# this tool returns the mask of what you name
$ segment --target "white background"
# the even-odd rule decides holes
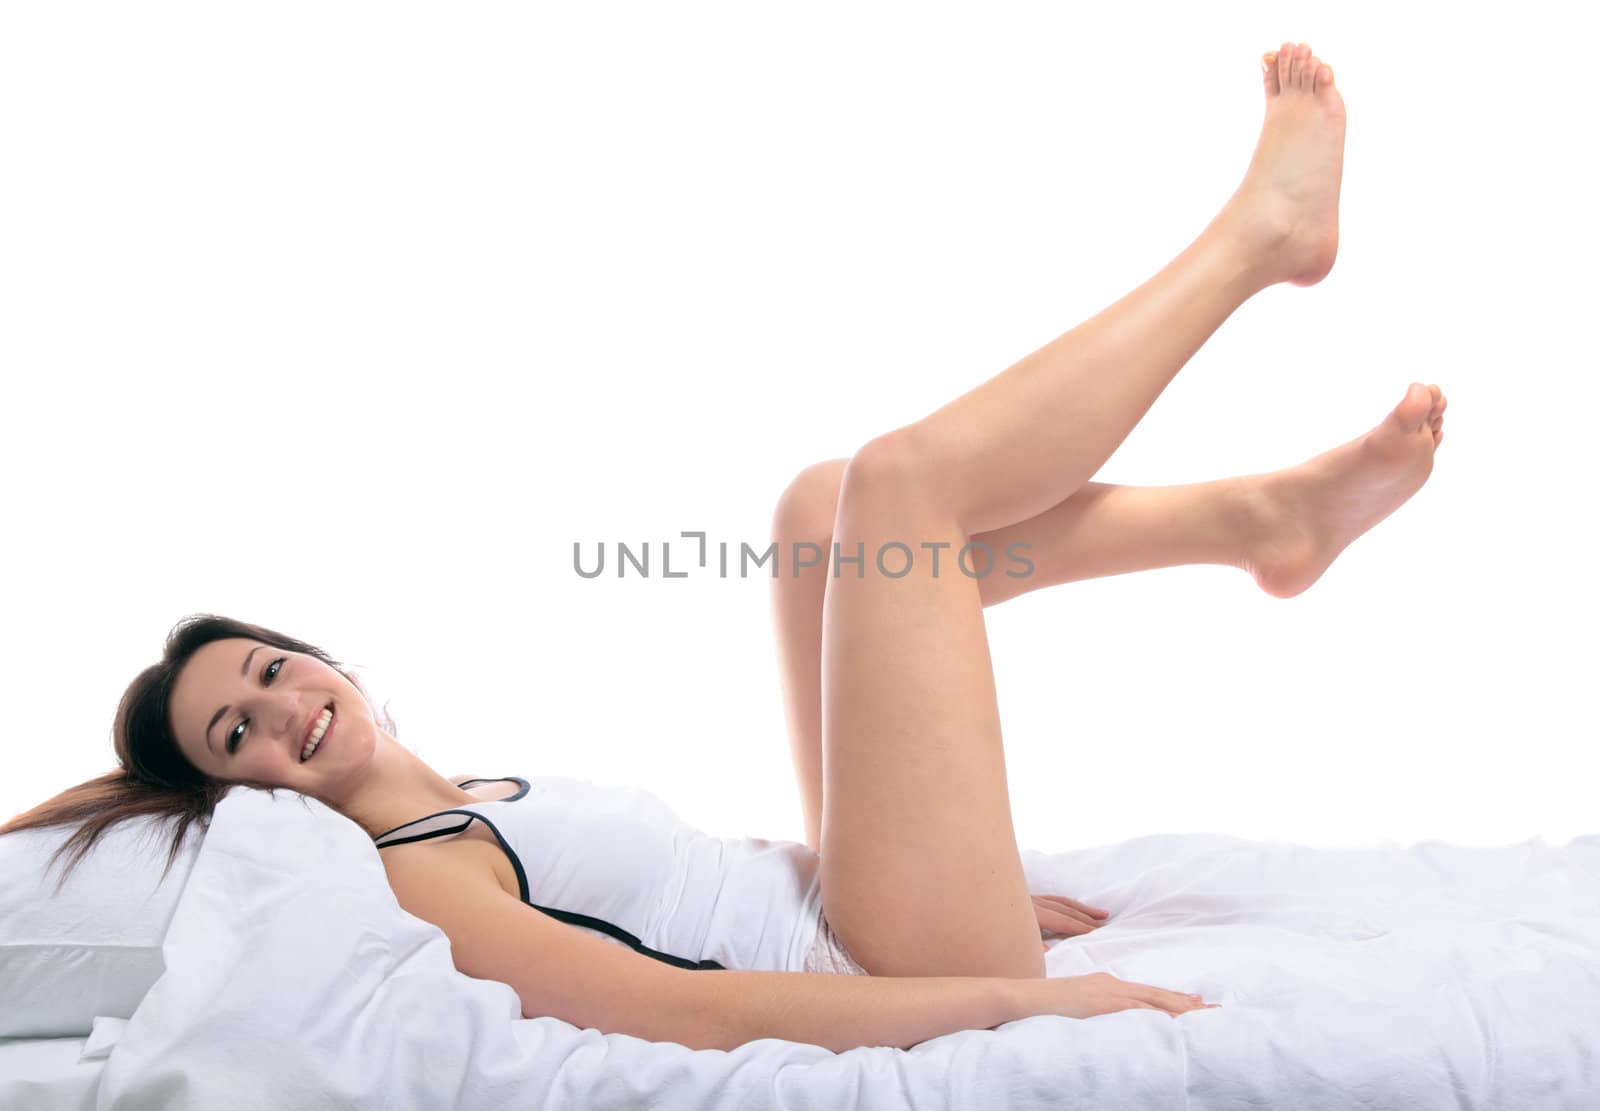
[[[1522,4],[1468,19],[1457,5],[1369,12],[1263,3],[1217,6],[635,5],[353,5],[10,5],[0,40],[0,321],[6,571],[0,688],[7,717],[0,815],[111,769],[110,724],[119,695],[182,615],[212,611],[279,628],[360,666],[392,703],[400,739],[443,775],[566,775],[651,789],[694,825],[723,835],[802,839],[763,577],[660,577],[660,545],[687,529],[764,548],[775,498],[798,470],[925,415],[1121,297],[1183,249],[1233,191],[1257,139],[1263,107],[1260,54],[1302,40],[1334,66],[1349,116],[1339,262],[1318,287],[1272,287],[1225,322],[1096,477],[1120,483],[1180,483],[1288,466],[1366,431],[1419,379],[1447,390],[1446,434],[1431,483],[1296,600],[1273,600],[1232,567],[1183,568],[1061,586],[987,610],[1019,843],[1059,851],[1152,833],[1210,831],[1331,846],[1428,839],[1484,844],[1596,832],[1594,454],[1594,92],[1576,8]],[[652,577],[615,579],[615,544],[649,542]],[[612,549],[606,577],[573,573],[573,542]]]

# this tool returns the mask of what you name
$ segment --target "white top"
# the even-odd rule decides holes
[[[379,847],[461,832],[476,818],[485,821],[505,849],[517,874],[523,901],[574,926],[685,968],[709,961],[728,969],[799,972],[819,928],[822,911],[818,855],[806,844],[757,838],[721,839],[688,825],[660,798],[642,789],[598,785],[590,781],[558,776],[511,777],[521,788],[505,799],[472,802],[397,827],[374,838]],[[460,787],[487,780],[465,780]]]

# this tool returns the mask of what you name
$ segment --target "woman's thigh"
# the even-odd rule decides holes
[[[954,559],[967,538],[919,473],[915,458],[891,434],[870,443],[850,461],[842,486],[834,539],[845,560],[861,552],[862,561],[831,567],[825,593],[822,672],[824,780],[820,863],[825,914],[850,951],[873,975],[1042,977],[1044,970],[1036,916],[1027,890],[1012,823],[995,689],[977,581],[959,570]],[[931,545],[945,544],[934,575]]]

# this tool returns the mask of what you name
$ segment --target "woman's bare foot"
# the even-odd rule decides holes
[[[1400,404],[1373,431],[1297,466],[1242,480],[1253,522],[1243,566],[1266,592],[1280,598],[1292,597],[1310,587],[1351,542],[1392,513],[1422,486],[1432,471],[1435,450],[1442,441],[1442,423],[1447,401],[1438,387],[1412,383]]]
[[[1261,260],[1265,285],[1284,281],[1306,287],[1322,280],[1333,267],[1338,245],[1338,213],[1346,119],[1343,101],[1333,82],[1332,68],[1313,55],[1308,45],[1285,43],[1280,50],[1263,55],[1266,106],[1264,124],[1248,171],[1218,219],[1243,238],[1251,254]]]

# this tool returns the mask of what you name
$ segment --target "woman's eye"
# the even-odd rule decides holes
[[[287,662],[287,657],[280,657],[270,662],[262,671],[262,683],[264,687],[270,684],[281,670],[281,665]],[[226,751],[231,755],[236,753],[242,736],[239,732],[250,719],[246,718],[242,720],[229,734],[225,744]]]

